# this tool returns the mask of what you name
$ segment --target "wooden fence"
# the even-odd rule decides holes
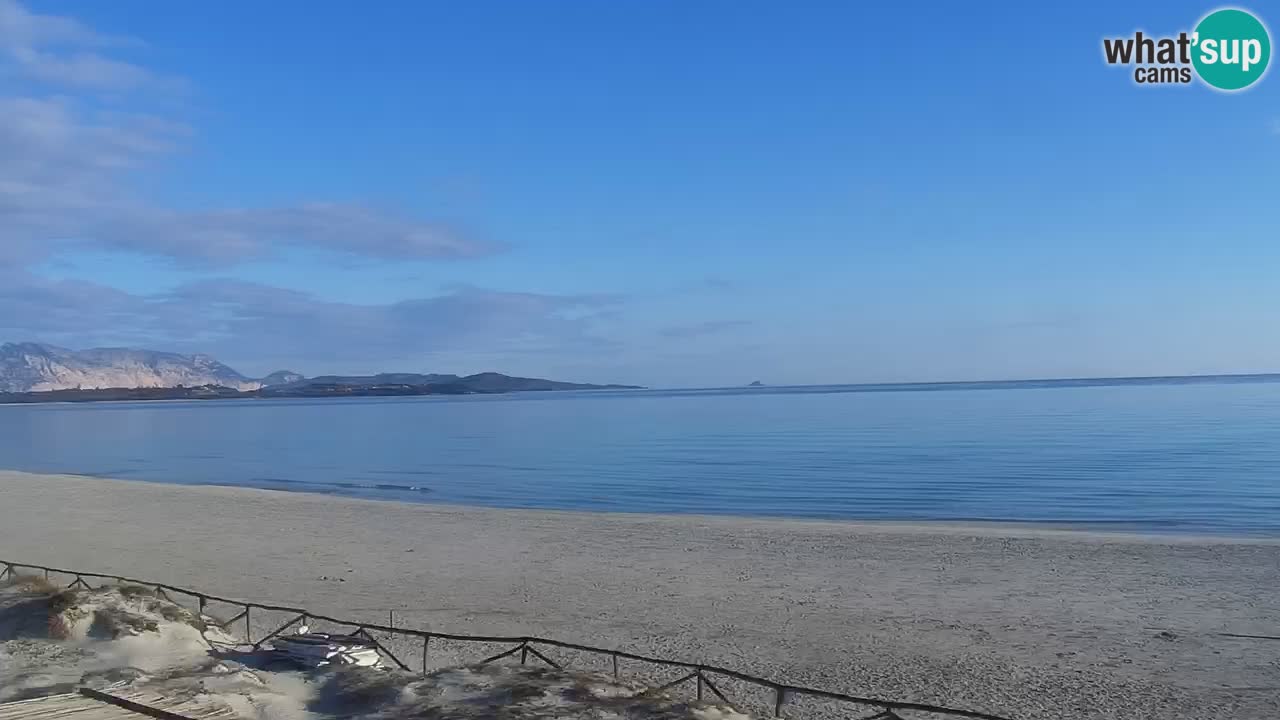
[[[737,707],[720,686],[728,679],[763,688],[771,694],[773,716],[781,718],[786,705],[805,697],[848,704],[851,711],[871,711],[870,715],[845,716],[850,720],[909,720],[898,713],[903,712],[980,720],[1010,720],[993,714],[927,704],[858,696],[782,683],[723,667],[670,659],[531,636],[493,636],[461,634],[396,627],[393,611],[389,614],[387,625],[330,617],[299,608],[220,597],[195,590],[121,576],[70,570],[0,560],[0,581],[33,574],[52,580],[54,575],[74,578],[66,587],[94,589],[88,580],[107,581],[150,588],[160,596],[172,601],[171,593],[194,599],[202,615],[211,602],[240,609],[231,618],[218,622],[224,631],[236,632],[243,623],[245,643],[257,651],[272,638],[297,625],[308,625],[318,621],[350,629],[347,633],[364,637],[388,659],[403,670],[412,671],[411,667],[375,637],[373,632],[421,641],[422,672],[426,673],[432,641],[510,644],[508,648],[476,663],[483,665],[519,655],[521,664],[533,659],[560,670],[565,665],[551,657],[552,649],[568,650],[608,658],[615,679],[619,677],[619,660],[625,660],[679,670],[679,677],[656,687],[655,692],[691,686],[700,701],[709,693],[731,707]],[[291,619],[254,638],[251,616],[253,610],[287,614]]]

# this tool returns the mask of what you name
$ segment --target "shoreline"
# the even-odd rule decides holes
[[[72,474],[73,477],[195,487],[221,488],[287,495],[297,494],[323,497],[335,500],[425,506],[437,511],[446,510],[632,517],[654,521],[671,520],[687,520],[700,522],[797,524],[826,525],[864,531],[953,534],[981,534],[994,537],[1045,537],[1055,535],[1063,537],[1095,536],[1100,539],[1139,542],[1230,543],[1280,545],[1280,534],[1272,535],[1233,533],[1197,533],[1155,529],[1149,530],[1132,529],[1141,523],[1129,521],[1035,521],[1011,519],[845,518],[839,517],[691,512],[662,512],[499,505],[481,505],[428,500],[416,501],[387,498],[369,498],[304,490],[284,490],[233,484],[203,483],[176,483],[165,481]]]
[[[1130,521],[1080,522],[988,519],[845,518],[789,515],[746,515],[727,513],[663,513],[640,511],[466,504],[440,501],[368,497],[303,490],[290,490],[229,483],[207,483],[116,477],[76,473],[46,473],[0,468],[0,475],[22,475],[53,478],[62,477],[97,481],[197,488],[211,488],[286,496],[320,497],[335,501],[382,504],[386,503],[428,508],[435,511],[477,511],[594,516],[618,516],[660,521],[664,519],[730,523],[758,523],[824,525],[867,531],[951,534],[979,534],[995,537],[1095,537],[1102,540],[1166,543],[1224,543],[1280,545],[1280,535],[1180,532],[1174,529],[1135,529]]]
[[[1181,538],[1044,529],[496,509],[373,500],[233,487],[0,472],[0,556],[9,561],[114,574],[378,623],[393,609],[399,626],[474,634],[531,635],[730,667],[797,685],[979,710],[1026,720],[1129,718],[1136,720],[1258,720],[1280,716],[1280,673],[1274,642],[1225,637],[1223,633],[1274,635],[1280,626],[1280,543],[1236,538]]]

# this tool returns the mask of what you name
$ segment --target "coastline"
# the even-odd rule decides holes
[[[322,498],[332,501],[377,505],[390,504],[417,507],[436,512],[510,513],[517,518],[524,515],[564,516],[568,518],[607,518],[613,516],[657,523],[699,522],[705,524],[783,530],[809,526],[837,532],[855,532],[1027,538],[1167,544],[1251,544],[1280,546],[1280,536],[1233,533],[1205,533],[1183,532],[1171,529],[1140,529],[1142,524],[1123,521],[1094,522],[1036,521],[1009,519],[946,519],[858,518],[683,512],[662,513],[626,510],[600,510],[467,504],[427,499],[419,500],[357,496],[303,489],[283,489],[231,483],[190,483],[72,473],[47,473],[0,469],[0,480],[5,474],[151,485],[222,489],[244,494],[247,501],[256,493],[288,497],[301,495]]]
[[[536,635],[736,667],[807,686],[988,710],[1020,718],[1264,718],[1280,712],[1275,644],[1220,636],[1224,633],[1275,634],[1280,625],[1280,542],[1242,538],[1167,537],[1028,528],[492,509],[360,499],[240,488],[0,472],[0,555],[6,560],[121,574],[263,602],[296,603],[341,616],[384,618],[391,608],[405,624],[445,631]]]
[[[236,483],[186,482],[73,473],[35,472],[0,468],[0,477],[7,474],[194,488],[218,488],[240,492],[289,496],[304,495],[345,502],[410,505],[436,511],[557,514],[571,516],[617,516],[660,522],[665,520],[711,523],[776,525],[781,529],[793,524],[828,526],[833,530],[876,532],[932,533],[942,535],[978,535],[998,537],[1037,537],[1085,540],[1090,539],[1129,542],[1210,544],[1220,543],[1268,544],[1280,546],[1280,535],[1221,532],[1186,532],[1164,526],[1125,521],[1044,521],[991,518],[891,518],[869,517],[855,518],[791,515],[679,512],[664,513],[618,509],[604,510],[507,505],[483,505],[428,499],[407,499],[359,496],[318,490],[276,488]]]

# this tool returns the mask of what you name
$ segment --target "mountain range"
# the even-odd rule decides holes
[[[585,384],[509,376],[494,372],[485,372],[471,375],[392,373],[363,376],[320,376],[264,387],[257,393],[264,397],[284,397],[356,394],[417,394],[414,389],[423,387],[440,394],[499,393],[507,392],[604,389],[638,389],[638,386]]]
[[[380,394],[418,394],[415,389],[452,393],[480,393],[536,390],[621,389],[635,387],[619,385],[594,385],[515,377],[489,372],[472,375],[399,373],[362,376],[321,376],[310,378],[289,370],[278,371],[261,378],[250,378],[207,355],[187,355],[132,348],[97,348],[78,351],[41,343],[24,342],[0,344],[0,393],[23,393],[74,390],[165,388],[213,386],[265,396],[279,397],[364,394],[380,390]]]
[[[71,389],[134,388],[156,388],[186,386],[215,385],[240,390],[255,390],[263,386],[263,380],[245,377],[225,364],[205,355],[187,355],[126,348],[97,348],[78,351],[40,343],[7,343],[0,346],[0,392],[32,392]]]

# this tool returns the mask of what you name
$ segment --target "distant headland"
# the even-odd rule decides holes
[[[285,369],[254,380],[207,356],[178,354],[126,348],[101,348],[78,351],[37,343],[0,344],[0,403],[79,402],[118,400],[194,400],[240,398],[291,398],[483,394],[537,391],[642,389],[631,385],[578,383],[510,376],[492,371],[463,376],[452,374],[388,373],[358,376],[327,375],[310,378]]]

